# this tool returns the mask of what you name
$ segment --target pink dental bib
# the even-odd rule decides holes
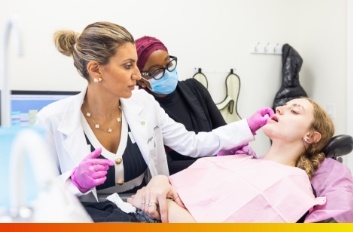
[[[315,198],[310,183],[309,178],[303,170],[263,159],[252,159],[252,157],[245,155],[231,155],[233,156],[210,157],[199,159],[192,165],[188,168],[180,172],[170,176],[170,181],[177,191],[185,206],[197,222],[296,222],[309,210],[315,205],[320,204],[325,204],[325,198]]]

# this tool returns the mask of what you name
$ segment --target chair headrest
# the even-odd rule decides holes
[[[349,154],[353,149],[353,138],[351,137],[353,136],[341,134],[343,135],[337,135],[331,138],[327,145],[322,150],[327,158],[333,158],[335,159],[337,157]]]

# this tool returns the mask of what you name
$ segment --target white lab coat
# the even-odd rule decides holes
[[[144,90],[134,90],[131,97],[127,99],[120,99],[122,110],[129,126],[133,137],[141,152],[150,172],[151,176],[159,174],[169,175],[164,144],[181,154],[183,154],[193,157],[211,156],[223,149],[229,149],[241,144],[245,144],[254,139],[246,120],[238,121],[216,129],[209,133],[201,132],[196,135],[194,132],[188,132],[183,125],[172,120],[159,105],[151,95]],[[91,152],[85,138],[81,121],[81,106],[83,102],[86,91],[86,89],[79,94],[53,103],[43,108],[37,115],[37,125],[43,126],[48,132],[46,136],[56,164],[57,169],[57,173],[63,181],[68,182],[71,188],[75,194],[80,195],[79,190],[71,183],[70,176],[74,168]],[[93,189],[94,196],[96,194],[95,188]]]

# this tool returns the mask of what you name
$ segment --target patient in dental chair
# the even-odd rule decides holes
[[[310,179],[325,158],[324,154],[320,152],[334,134],[334,126],[332,121],[325,111],[313,100],[306,98],[300,98],[289,101],[284,106],[276,107],[276,113],[263,128],[264,133],[273,141],[266,155],[259,160],[246,155],[223,156],[202,158],[186,169],[169,177],[163,176],[157,176],[152,179],[148,186],[140,190],[132,197],[128,199],[131,204],[145,212],[148,216],[160,219],[164,222],[303,222],[308,213],[312,211],[316,205],[325,205],[326,199],[316,197],[310,183]]]

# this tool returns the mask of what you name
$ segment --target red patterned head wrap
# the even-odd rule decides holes
[[[138,59],[137,66],[141,72],[146,63],[149,57],[154,51],[158,50],[162,50],[168,52],[168,51],[166,47],[161,41],[156,38],[148,36],[143,36],[135,41],[137,51]]]

